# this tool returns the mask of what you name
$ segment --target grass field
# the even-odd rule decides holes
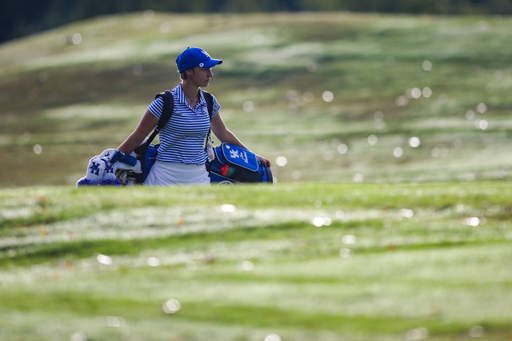
[[[474,338],[485,340],[509,340],[512,336],[512,272],[510,268],[512,233],[510,226],[512,185],[504,182],[475,182],[461,185],[287,184],[271,186],[153,189],[142,188],[126,189],[97,188],[83,189],[48,187],[5,190],[0,192],[1,221],[0,258],[0,340],[86,340],[130,340],[278,340],[269,335],[276,334],[283,340],[463,340]],[[175,310],[178,301],[181,309],[173,314],[164,312],[164,304],[170,300],[167,309]]]
[[[228,15],[175,15],[148,12],[122,16],[103,17],[66,26],[34,36],[0,45],[0,157],[10,165],[0,173],[0,187],[73,184],[84,174],[88,159],[106,149],[117,147],[132,131],[155,94],[176,85],[179,79],[174,60],[179,52],[189,45],[201,46],[225,63],[214,69],[216,75],[208,89],[215,94],[222,106],[221,113],[228,125],[250,148],[274,161],[276,178],[282,182],[403,182],[487,180],[509,178],[512,160],[507,146],[511,129],[512,46],[512,20],[508,17],[461,17],[391,16],[368,14],[327,13]],[[278,167],[274,160],[281,156],[287,159],[286,165]]]
[[[0,156],[6,165],[0,169],[0,340],[13,341],[140,341],[196,341],[482,340],[512,340],[512,301],[511,156],[509,151],[512,99],[512,20],[508,17],[445,17],[334,13],[227,15],[178,15],[147,12],[93,19],[0,45]],[[217,96],[225,122],[246,145],[272,160],[276,185],[197,188],[73,188],[91,157],[120,144],[132,131],[155,94],[178,84],[174,59],[187,45],[204,47],[213,57],[223,59],[208,90]]]

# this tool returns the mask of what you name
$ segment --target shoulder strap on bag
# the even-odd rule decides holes
[[[210,92],[202,91],[205,99],[207,103],[207,107],[210,118],[211,121],[213,109],[213,97]]]
[[[207,107],[209,115],[210,121],[211,122],[213,110],[213,97],[210,92],[202,91],[206,102],[207,102]],[[208,141],[210,140],[211,132],[211,128],[210,128],[207,135],[205,142],[205,149],[206,151]]]
[[[143,145],[140,146],[135,149],[135,152],[140,155],[145,155],[146,151],[156,136],[165,126],[169,120],[173,112],[174,108],[174,102],[172,94],[168,89],[164,92],[160,93],[155,96],[155,98],[162,97],[164,104],[162,113],[157,125],[150,136]]]
[[[136,183],[143,183],[144,179],[144,173],[146,161],[146,154],[149,147],[151,143],[159,132],[163,129],[169,120],[173,112],[174,108],[174,102],[172,94],[168,89],[164,92],[160,93],[155,96],[155,98],[162,97],[164,104],[162,112],[156,128],[155,128],[150,136],[145,143],[140,145],[134,150],[137,155],[140,162],[143,173],[135,174]]]
[[[159,132],[163,129],[170,119],[172,115],[174,108],[174,100],[172,94],[168,89],[164,92],[160,93],[155,96],[155,100],[156,98],[161,97],[164,103],[162,113],[157,125],[157,126],[149,138],[148,137],[147,144],[149,145]]]

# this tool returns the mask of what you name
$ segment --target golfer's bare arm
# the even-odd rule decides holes
[[[219,113],[211,119],[211,128],[216,137],[222,142],[226,142],[243,148],[249,150],[231,131],[227,128],[221,117],[220,113]],[[257,155],[258,159],[270,168],[271,165],[270,161],[265,158],[261,156]]]
[[[152,130],[156,127],[158,123],[158,119],[148,109],[143,116],[141,120],[136,128],[130,135],[118,148],[119,151],[124,153],[129,154],[134,151],[136,147],[138,147]]]
[[[235,145],[239,146],[247,150],[250,150],[229,130],[228,130],[219,113],[211,119],[211,128],[217,138],[222,142],[226,142]]]

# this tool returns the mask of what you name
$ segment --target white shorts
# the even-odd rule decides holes
[[[207,171],[205,165],[184,164],[159,161],[157,160],[151,169],[143,185],[152,186],[164,186],[187,185],[210,185],[210,179]]]

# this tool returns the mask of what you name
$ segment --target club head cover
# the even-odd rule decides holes
[[[88,166],[86,176],[87,179],[91,180],[94,184],[98,184],[102,179],[103,181],[104,173],[105,173],[106,163],[100,158],[96,156],[91,159]]]
[[[116,173],[118,166],[118,162],[111,164],[113,163],[109,162],[109,159],[104,158],[100,159],[105,163],[105,172],[103,178],[104,179],[116,180]]]
[[[83,177],[77,181],[76,185],[77,189],[78,187],[87,186],[93,186],[96,184],[93,181],[84,176],[85,177]]]
[[[103,159],[110,161],[110,160],[115,153],[116,149],[106,149],[99,155],[98,156]]]

